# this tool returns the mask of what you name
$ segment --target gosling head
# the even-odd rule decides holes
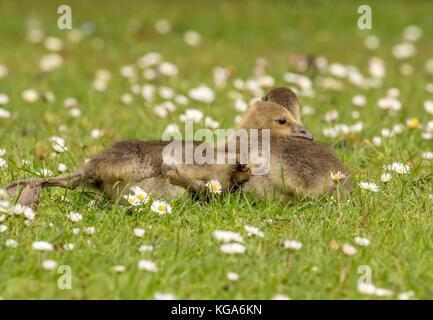
[[[300,137],[311,140],[315,137],[294,119],[292,114],[285,108],[277,103],[260,101],[252,106],[245,115],[238,125],[236,129],[270,129],[271,135]]]
[[[290,112],[298,123],[302,122],[301,121],[300,110],[300,106],[299,101],[295,93],[291,89],[283,87],[275,88],[269,90],[266,95],[262,99],[262,101],[268,101],[280,104]]]

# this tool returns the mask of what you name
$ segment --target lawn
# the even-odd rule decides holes
[[[288,86],[297,89],[303,110],[302,124],[321,142],[334,150],[346,166],[355,187],[341,204],[341,217],[334,200],[327,198],[287,205],[272,201],[261,202],[250,195],[242,196],[240,192],[212,199],[209,203],[171,199],[172,213],[160,215],[147,208],[141,212],[123,207],[92,192],[54,188],[43,190],[40,206],[33,219],[9,212],[13,203],[0,202],[0,296],[4,299],[155,299],[163,294],[180,299],[394,299],[400,298],[433,299],[433,210],[432,155],[433,101],[433,26],[431,1],[244,1],[103,1],[71,1],[73,30],[59,30],[57,8],[66,1],[27,1],[5,0],[0,2],[0,150],[0,190],[13,180],[33,177],[45,169],[58,176],[61,163],[71,172],[80,167],[86,159],[118,139],[132,138],[141,140],[160,139],[169,124],[176,124],[183,130],[180,116],[188,109],[197,109],[219,123],[220,128],[231,129],[242,112],[235,108],[237,98],[247,103],[269,89],[259,85]],[[213,234],[216,229],[236,232],[243,236],[244,254],[224,254]],[[294,54],[327,59],[328,67],[311,66],[305,71],[290,58]],[[153,52],[161,53],[168,75],[154,74],[158,66],[143,67],[143,56]],[[372,30],[359,29],[357,8],[362,4],[370,4],[372,11]],[[188,91],[203,84],[216,94],[210,103],[193,100]],[[392,170],[389,183],[380,181],[385,167],[395,162],[405,164],[402,175]],[[214,67],[222,67],[229,75],[225,85],[217,85],[214,80]],[[257,61],[260,57],[266,59],[268,65],[262,71],[273,79],[257,80]],[[360,289],[357,282],[367,275],[360,269],[371,271],[371,287]],[[64,272],[63,265],[71,272],[71,289],[62,287]],[[51,137],[62,137],[66,151],[53,149]],[[157,89],[153,101],[142,97],[142,87]],[[33,244],[42,240],[52,245],[52,250],[35,250]],[[157,271],[139,269],[142,259],[156,264]],[[378,192],[362,189],[359,182],[376,183]],[[304,75],[301,81],[286,82],[288,72]],[[299,249],[284,247],[285,240],[295,240],[303,244]],[[245,226],[258,227],[264,236],[248,235]],[[166,101],[174,102],[175,110],[158,107]],[[70,217],[71,212],[81,213],[82,219],[74,223]],[[133,231],[138,228],[146,230],[140,238]],[[363,122],[361,131],[351,126]],[[203,119],[195,129],[207,126]]]

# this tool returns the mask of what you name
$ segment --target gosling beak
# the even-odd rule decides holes
[[[313,140],[314,138],[313,134],[312,134],[308,131],[301,125],[299,123],[295,123],[293,127],[292,136],[297,137],[305,138],[306,139]]]

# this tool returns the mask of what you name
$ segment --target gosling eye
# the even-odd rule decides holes
[[[267,101],[268,99],[268,97],[266,96],[264,96],[260,99],[263,101]]]
[[[280,125],[283,125],[287,123],[286,119],[285,118],[281,118],[277,120]]]

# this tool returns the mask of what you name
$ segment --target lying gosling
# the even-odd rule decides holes
[[[167,141],[146,141],[127,140],[116,142],[107,149],[94,157],[80,169],[72,173],[52,178],[35,178],[27,180],[18,180],[6,186],[6,190],[13,196],[20,194],[18,203],[36,209],[40,200],[40,196],[42,188],[54,186],[71,189],[75,189],[79,187],[90,188],[102,192],[108,197],[113,199],[127,193],[130,187],[137,186],[156,197],[177,198],[185,194],[184,182],[180,183],[172,183],[167,179],[170,174],[161,172],[163,149],[171,142]],[[281,134],[301,136],[310,136],[308,132],[294,120],[290,113],[282,107],[275,104],[280,110],[272,115],[274,121],[285,121],[287,127],[285,131],[280,128],[272,127]],[[247,178],[239,166],[229,166],[223,165],[214,170],[228,188],[233,184]],[[251,110],[262,110],[265,114],[269,112],[266,106],[270,102],[258,102]],[[271,123],[256,120],[259,129],[269,127]],[[239,176],[233,181],[230,176],[240,170]],[[202,142],[194,142],[195,148]],[[245,123],[246,127],[251,128],[250,123]]]

